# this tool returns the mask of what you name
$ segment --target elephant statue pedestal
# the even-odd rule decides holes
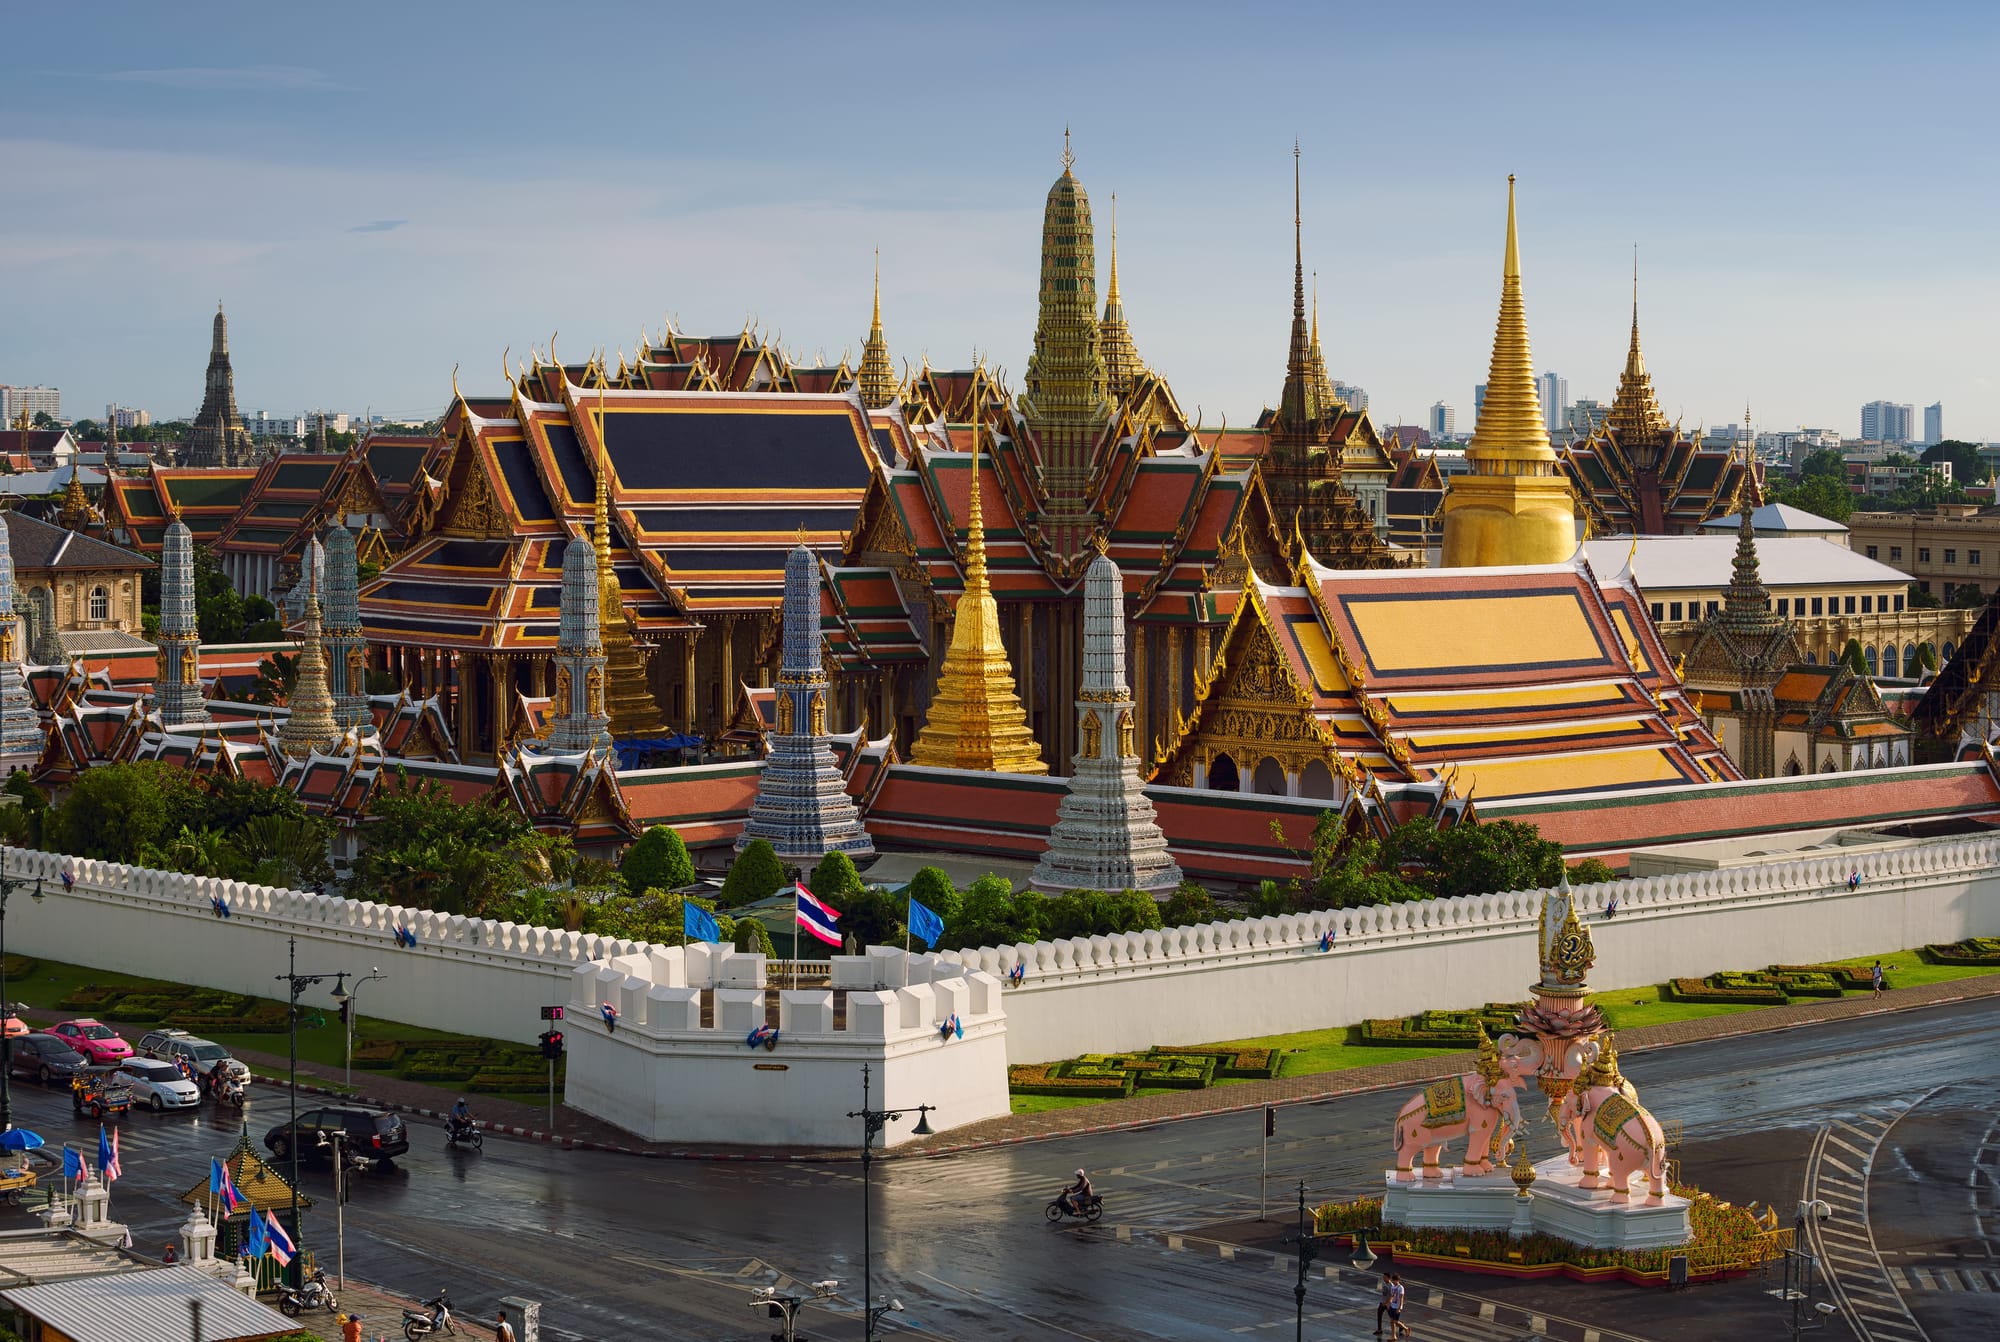
[[[1610,1190],[1582,1187],[1583,1172],[1563,1153],[1535,1163],[1536,1180],[1525,1195],[1505,1168],[1479,1175],[1462,1173],[1448,1185],[1436,1180],[1414,1182],[1397,1179],[1395,1171],[1386,1171],[1382,1220],[1388,1227],[1484,1229],[1519,1234],[1540,1232],[1593,1248],[1660,1248],[1684,1245],[1692,1238],[1688,1200],[1669,1194],[1660,1199],[1614,1200]]]

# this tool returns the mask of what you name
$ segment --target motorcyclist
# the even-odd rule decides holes
[[[1092,1187],[1084,1169],[1078,1168],[1075,1172],[1075,1182],[1065,1187],[1061,1196],[1065,1212],[1074,1215],[1082,1215],[1088,1207],[1092,1194]]]
[[[473,1125],[473,1117],[466,1098],[460,1095],[450,1112],[449,1119],[452,1133],[456,1135],[469,1131]]]

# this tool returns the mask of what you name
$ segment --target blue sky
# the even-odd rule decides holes
[[[2000,305],[1994,250],[1996,10],[1971,5],[1379,6],[752,6],[405,4],[38,6],[12,15],[0,103],[0,382],[60,384],[70,414],[97,414],[109,398],[172,415],[196,406],[215,301],[227,302],[242,407],[436,413],[457,363],[466,391],[499,387],[502,350],[629,348],[666,313],[693,332],[735,330],[753,316],[801,354],[857,352],[867,323],[872,248],[882,248],[884,316],[894,356],[962,367],[977,350],[1020,381],[1033,328],[1041,208],[1068,124],[1098,219],[1101,287],[1112,192],[1119,194],[1121,285],[1140,351],[1211,424],[1250,418],[1281,385],[1291,284],[1291,142],[1303,143],[1306,264],[1318,272],[1329,371],[1370,391],[1378,421],[1415,420],[1438,398],[1470,417],[1471,384],[1484,378],[1498,293],[1505,178],[1518,173],[1526,295],[1537,364],[1568,376],[1574,396],[1610,397],[1625,353],[1632,244],[1640,245],[1645,348],[1664,408],[1693,425],[1753,413],[1760,427],[1829,426],[1853,435],[1864,400],[1944,401],[1948,433],[2000,438],[1990,316]]]

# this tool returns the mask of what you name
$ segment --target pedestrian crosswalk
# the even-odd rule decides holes
[[[1934,1265],[1921,1266],[1888,1267],[1889,1277],[1903,1290],[1992,1293],[2000,1293],[2000,1269],[1980,1267],[1961,1267]]]
[[[1896,1279],[1880,1258],[1868,1222],[1868,1177],[1882,1141],[1895,1121],[1926,1096],[1878,1104],[1827,1124],[1817,1135],[1808,1163],[1805,1198],[1824,1202],[1832,1211],[1828,1218],[1807,1220],[1807,1240],[1819,1256],[1829,1293],[1861,1342],[1926,1342],[1927,1336],[1904,1302]]]

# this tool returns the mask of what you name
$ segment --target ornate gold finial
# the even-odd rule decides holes
[[[455,362],[452,374],[452,384],[454,396],[454,402],[461,401],[463,398],[458,386],[458,369],[459,365]]]
[[[1117,256],[1117,195],[1115,191],[1111,195],[1111,225],[1110,264],[1107,294],[1107,304],[1119,302],[1119,290]]]
[[[1497,1045],[1487,1034],[1482,1021],[1478,1028],[1479,1042],[1477,1046],[1476,1069],[1480,1076],[1490,1084],[1499,1082],[1505,1074]]]
[[[1108,554],[1109,542],[1109,532],[1100,530],[1093,535],[1092,545],[1096,553],[1101,556]]]
[[[1075,157],[1071,149],[1071,135],[1070,128],[1066,125],[1064,131],[1064,149],[1062,157],[1063,172],[1069,174],[1075,161]]]
[[[873,329],[879,331],[881,324],[880,301],[880,250],[878,246],[874,251],[873,309],[871,323]]]
[[[802,521],[797,527],[796,538],[798,544],[803,545],[808,544],[808,533],[805,525]]]

